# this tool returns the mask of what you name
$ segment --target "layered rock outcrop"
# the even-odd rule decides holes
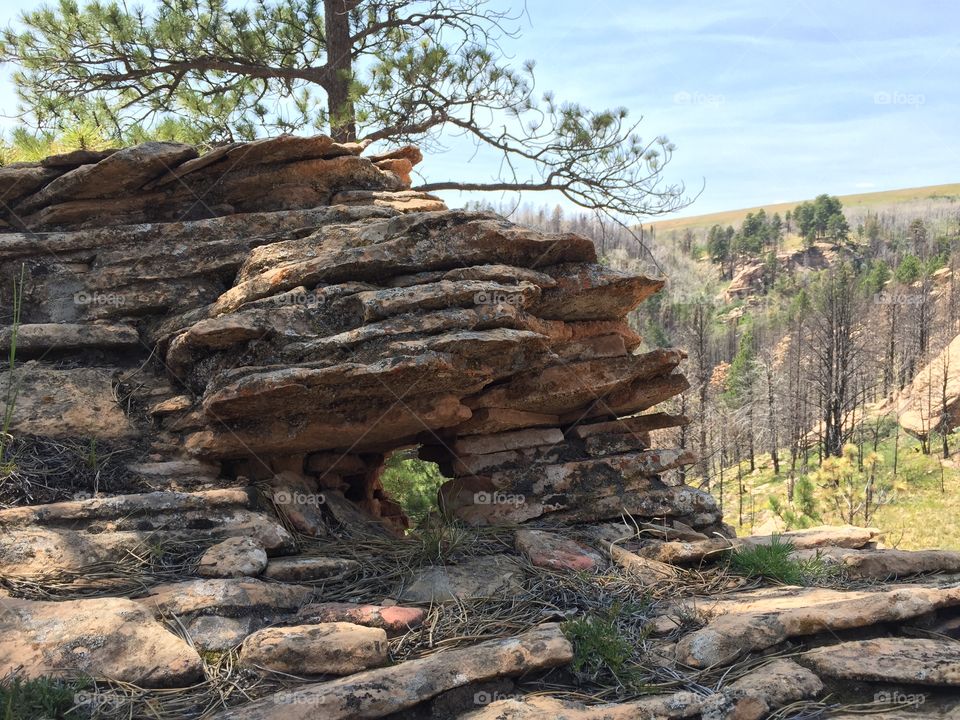
[[[8,232],[0,237],[5,301],[19,283],[23,310],[17,341],[19,357],[36,359],[19,369],[21,394],[11,429],[56,437],[95,437],[117,442],[150,441],[160,461],[182,461],[180,448],[211,467],[219,485],[269,481],[299,529],[309,532],[316,520],[295,498],[325,492],[341,496],[396,528],[405,524],[400,508],[384,494],[377,478],[387,453],[414,444],[451,479],[442,491],[443,510],[470,523],[511,523],[546,517],[563,522],[598,520],[627,512],[641,519],[664,518],[709,531],[721,529],[719,512],[709,494],[667,482],[661,475],[692,460],[686,452],[650,447],[649,431],[684,423],[685,418],[658,413],[635,416],[686,389],[679,350],[638,351],[640,339],[624,319],[631,309],[662,287],[662,281],[600,266],[591,240],[573,234],[547,234],[516,226],[494,215],[446,210],[437,198],[408,190],[415,148],[364,158],[361,145],[286,136],[219,148],[200,156],[190,147],[160,142],[104,153],[78,153],[5,169]],[[66,354],[74,361],[71,368],[55,363]],[[43,388],[59,388],[49,403]],[[110,401],[122,393],[127,407]]]

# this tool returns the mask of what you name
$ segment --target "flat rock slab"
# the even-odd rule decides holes
[[[348,675],[384,665],[389,661],[387,636],[383,629],[367,627],[345,622],[326,623],[268,628],[253,633],[244,640],[240,653],[241,661],[246,665],[268,670],[299,675]]]
[[[0,603],[0,677],[16,672],[25,679],[48,676],[63,677],[81,674],[150,686],[188,685],[203,677],[202,664],[196,651],[160,624],[142,607],[133,601],[121,598],[101,598],[52,602],[5,598]]]
[[[826,631],[836,631],[873,625],[884,622],[895,622],[925,614],[940,608],[960,605],[960,587],[942,589],[907,585],[889,591],[854,593],[849,597],[809,607],[802,606],[785,609],[725,614],[716,618],[703,628],[686,636],[677,643],[677,661],[692,667],[703,668],[728,663],[753,651],[769,648],[791,637],[807,636]]]
[[[58,369],[30,360],[11,371],[0,373],[0,396],[4,396],[12,379],[19,389],[9,432],[56,438],[81,438],[88,442],[91,438],[104,439],[127,439],[136,436],[135,430],[115,398],[111,373],[108,369],[88,368]]]
[[[305,622],[319,623],[340,622],[347,622],[365,626],[384,629],[389,635],[400,634],[421,625],[426,615],[426,611],[419,607],[387,606],[341,602],[313,603],[304,607],[298,612],[298,616]]]
[[[951,640],[922,639],[893,637],[846,642],[814,649],[803,655],[804,659],[819,675],[847,680],[859,680],[939,686],[960,686],[960,643]]]
[[[706,696],[687,691],[644,698],[633,702],[587,706],[544,696],[533,696],[495,701],[482,708],[460,715],[458,720],[641,720],[674,719],[700,717],[706,720],[759,720],[775,710],[795,701],[816,697],[823,689],[822,682],[811,672],[791,660],[776,660],[725,686],[721,691]]]
[[[22,324],[16,330],[16,346],[18,357],[25,357],[51,350],[75,350],[92,348],[113,349],[142,347],[137,329],[127,324],[102,324],[43,323],[39,324]],[[10,347],[13,331],[10,327],[0,329],[0,352],[8,352]],[[78,295],[77,301],[82,303],[83,297]]]
[[[140,605],[158,614],[170,614],[183,615],[193,613],[235,616],[265,610],[275,613],[297,610],[309,600],[313,592],[313,588],[301,585],[269,583],[253,579],[207,579],[159,585],[151,589],[150,594],[138,601]]]
[[[940,550],[920,550],[914,551],[890,549],[874,549],[862,550],[842,548],[828,548],[819,550],[800,550],[795,554],[801,558],[814,557],[818,551],[823,558],[841,566],[848,577],[864,579],[890,579],[935,572],[952,573],[960,571],[960,552]]]
[[[592,570],[600,564],[601,558],[597,552],[571,539],[556,533],[530,529],[522,529],[515,532],[515,543],[517,550],[525,556],[534,566],[547,568],[555,570],[586,571]]]
[[[507,556],[499,555],[473,558],[460,565],[432,566],[421,569],[403,590],[398,599],[404,602],[423,603],[452,601],[456,599],[485,598],[496,597],[519,591],[522,572],[518,564]]]
[[[493,640],[458,649],[442,651],[423,658],[380,669],[369,670],[329,682],[297,687],[295,691],[284,692],[217,714],[214,720],[371,720],[402,711],[449,690],[499,677],[510,677],[565,665],[573,659],[573,649],[556,624],[545,624],[512,638]]]
[[[351,559],[317,556],[295,556],[270,559],[262,576],[275,580],[286,582],[305,582],[336,579],[359,570],[361,564]]]

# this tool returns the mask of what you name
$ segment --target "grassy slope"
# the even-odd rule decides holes
[[[881,208],[898,203],[935,198],[951,198],[960,199],[960,183],[949,184],[840,196],[844,208]],[[787,210],[791,210],[803,201],[790,202],[740,209],[676,219],[668,219],[651,223],[657,232],[702,228],[708,228],[715,224],[739,226],[747,213],[754,212],[762,208],[769,214],[779,212],[782,216]]]
[[[906,549],[934,548],[960,550],[960,525],[955,521],[960,514],[960,471],[952,467],[945,467],[943,476],[944,488],[941,492],[941,466],[938,454],[922,455],[918,441],[903,432],[899,440],[897,480],[889,501],[878,508],[868,523],[886,531],[885,544]],[[736,467],[726,468],[723,495],[725,520],[736,528],[739,535],[748,535],[771,516],[769,498],[774,495],[785,501],[787,484],[785,462],[781,467],[781,476],[774,475],[768,455],[757,457],[757,469],[750,475],[746,462],[743,463],[744,481],[743,524],[739,524]],[[883,459],[880,479],[891,482],[893,462],[894,438],[883,439],[878,449]],[[844,524],[845,520],[832,511],[827,493],[818,488],[819,511],[825,524]],[[712,489],[719,496],[719,488],[715,485]],[[863,524],[862,517],[858,517],[856,524]]]

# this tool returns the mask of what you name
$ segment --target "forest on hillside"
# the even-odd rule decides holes
[[[490,208],[510,213],[513,220],[555,231],[579,232],[594,238],[604,260],[616,267],[663,275],[669,280],[665,290],[633,314],[647,347],[676,346],[687,350],[686,373],[691,385],[673,409],[692,418],[672,439],[700,456],[698,463],[686,470],[686,477],[725,500],[728,521],[748,531],[765,521],[779,528],[805,526],[824,521],[870,524],[925,483],[943,495],[956,474],[950,458],[960,447],[950,422],[947,366],[931,363],[960,332],[960,287],[955,270],[960,262],[960,210],[951,199],[936,198],[869,211],[845,212],[839,199],[823,195],[785,215],[751,212],[737,228],[716,226],[657,234],[656,226],[630,229],[554,208]],[[900,393],[921,373],[941,375],[927,380],[926,417],[942,415],[944,423],[909,434],[898,425],[894,408]]]

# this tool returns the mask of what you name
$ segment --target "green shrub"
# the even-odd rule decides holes
[[[431,512],[437,510],[437,495],[439,488],[446,480],[441,474],[436,464],[416,458],[416,449],[395,452],[386,460],[385,467],[380,479],[385,489],[393,499],[399,503],[414,527],[421,525]]]

